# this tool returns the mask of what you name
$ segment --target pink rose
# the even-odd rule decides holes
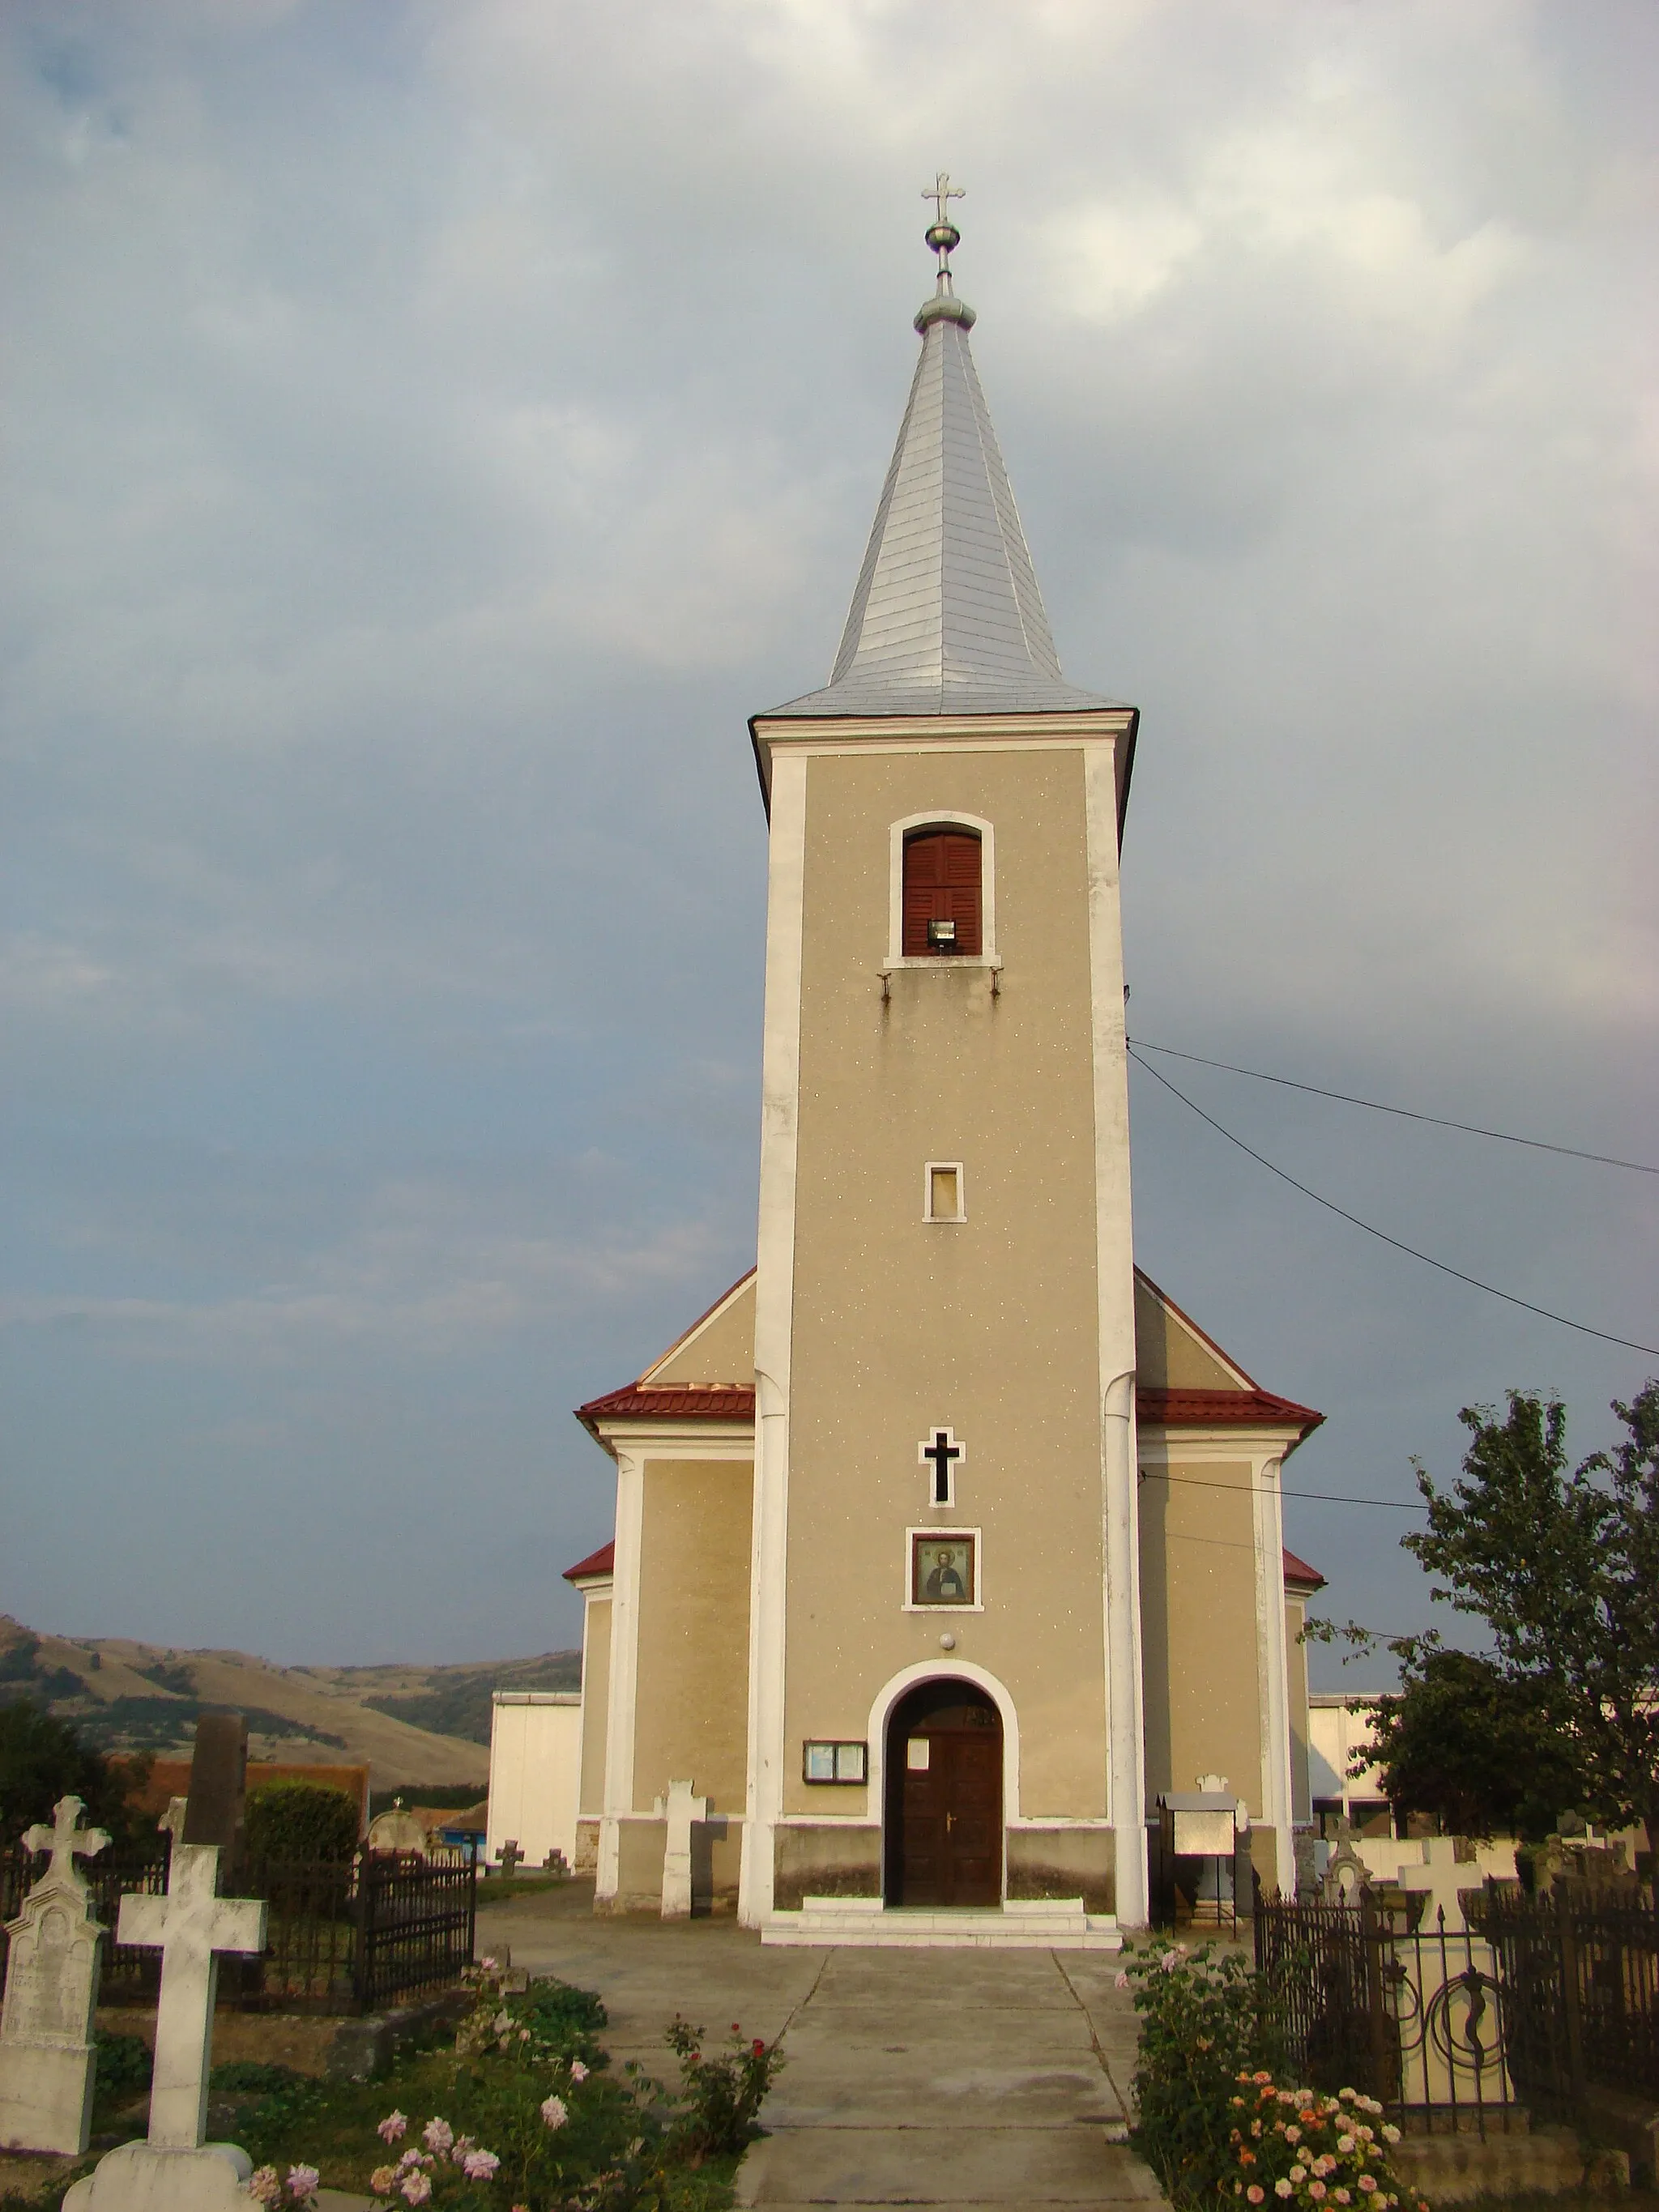
[[[566,2124],[568,2118],[568,2108],[563,2100],[556,2094],[548,2097],[539,2107],[542,2118],[550,2130],[556,2130]]]
[[[374,2170],[370,2179],[370,2188],[375,2194],[385,2195],[390,2194],[396,2180],[396,2169],[387,2166],[383,2166]]]
[[[1323,2200],[1327,2194],[1326,2185],[1322,2180],[1316,2179],[1309,2183],[1309,2195],[1316,2201]]]
[[[376,2131],[388,2146],[401,2139],[406,2132],[408,2124],[407,2117],[399,2110],[395,2110],[379,2124]]]
[[[266,2166],[260,2168],[252,2174],[246,2186],[249,2195],[255,2203],[266,2205],[278,2204],[281,2200],[281,2183],[274,2166]]]
[[[1247,2201],[1254,2205],[1260,2205],[1265,2201],[1265,2192],[1260,2185],[1252,2183],[1246,2192]]]
[[[432,2183],[424,2172],[411,2170],[405,2176],[401,2185],[401,2193],[409,2205],[416,2206],[428,2203],[432,2195]]]
[[[454,2131],[449,2124],[441,2118],[435,2117],[427,2124],[422,2132],[424,2141],[429,2149],[440,2154],[447,2152],[454,2141]]]
[[[500,2160],[496,2154],[485,2148],[476,2148],[466,2153],[463,2170],[469,2179],[489,2180],[499,2167]]]
[[[571,2062],[569,2069],[570,2078],[573,2083],[579,2084],[586,2081],[589,2076],[590,2069],[579,2059],[575,2059]]]
[[[320,2178],[317,2168],[302,2164],[291,2166],[287,2178],[287,2185],[291,2195],[297,2198],[302,2199],[313,2194],[319,2185]]]

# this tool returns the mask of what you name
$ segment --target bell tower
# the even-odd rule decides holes
[[[915,316],[921,356],[829,684],[750,721],[770,827],[755,1353],[757,1439],[750,1622],[748,1786],[740,1911],[751,1925],[820,1896],[899,1905],[1074,1901],[1133,1924],[1146,1918],[1134,1395],[1135,1340],[1118,858],[1138,714],[1066,682],[969,343],[975,312],[953,291],[954,188],[943,175],[931,191],[937,287]]]

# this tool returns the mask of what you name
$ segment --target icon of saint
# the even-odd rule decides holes
[[[964,1581],[954,1563],[953,1553],[951,1549],[941,1547],[935,1553],[935,1565],[927,1577],[924,1594],[928,1601],[966,1603],[968,1595]]]

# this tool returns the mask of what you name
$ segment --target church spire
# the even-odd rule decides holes
[[[1112,703],[1065,683],[1005,467],[967,338],[975,312],[955,295],[949,256],[961,240],[948,206],[964,194],[943,172],[922,198],[935,203],[936,218],[924,236],[938,258],[936,289],[914,318],[922,350],[829,685],[771,712],[799,716],[1016,713],[1086,709]]]

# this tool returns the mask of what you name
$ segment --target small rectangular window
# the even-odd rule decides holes
[[[925,1219],[932,1223],[959,1223],[965,1220],[963,1172],[961,1163],[928,1162],[925,1169]]]

